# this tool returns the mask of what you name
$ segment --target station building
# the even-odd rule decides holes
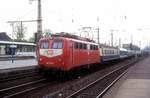
[[[35,50],[36,44],[32,43],[22,42],[16,42],[11,39],[5,32],[0,32],[0,56],[5,55],[11,55],[11,50],[12,46],[16,48],[16,53],[19,54],[26,54],[35,52]]]

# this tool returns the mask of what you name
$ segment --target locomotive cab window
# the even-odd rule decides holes
[[[49,48],[49,44],[48,41],[45,41],[41,42],[40,48],[43,49],[48,49]]]
[[[62,41],[54,41],[52,47],[54,49],[61,49],[62,47]]]

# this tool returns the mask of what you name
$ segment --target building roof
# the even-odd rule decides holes
[[[7,45],[16,45],[29,46],[36,46],[36,44],[32,43],[22,42],[18,42],[12,41],[12,39],[4,32],[0,32],[0,44]]]
[[[10,45],[14,44],[12,45],[17,45],[30,46],[36,46],[36,44],[32,43],[20,42],[7,41],[0,41],[0,44]]]
[[[12,39],[4,32],[0,32],[0,41],[12,41]]]

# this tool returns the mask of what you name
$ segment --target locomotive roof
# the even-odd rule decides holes
[[[74,35],[67,33],[63,32],[58,33],[60,34],[53,34],[52,37],[61,37],[70,38],[78,40],[90,42],[94,42],[95,44],[95,41],[88,38],[80,37],[81,36]]]
[[[73,39],[69,38],[67,38],[65,39],[71,40],[77,42],[86,43],[91,44],[98,45],[98,44],[94,42],[90,42],[82,40]]]
[[[94,42],[90,42],[85,40],[80,40],[71,38],[63,37],[59,37],[61,36],[57,37],[59,36],[55,37],[51,37],[53,38],[45,37],[40,39],[40,41],[47,39],[48,40],[63,40],[61,39],[71,40],[75,42],[84,43],[92,44],[97,45],[98,45],[98,44]]]

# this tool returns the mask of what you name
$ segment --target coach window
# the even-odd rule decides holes
[[[96,50],[98,50],[98,46],[96,46]]]
[[[74,48],[77,49],[78,49],[78,43],[76,41],[74,44]]]
[[[93,50],[95,50],[95,45],[93,45]]]
[[[93,50],[93,45],[90,45],[90,50]]]
[[[97,46],[95,44],[95,50],[97,50]]]
[[[84,48],[82,49],[87,49],[87,44],[83,44],[84,46]]]
[[[102,54],[104,54],[102,47],[101,50]]]
[[[79,43],[79,49],[82,49],[82,43]]]
[[[82,46],[81,49],[84,49],[84,44],[82,42]]]
[[[108,51],[104,50],[104,53],[107,54],[107,52]]]

